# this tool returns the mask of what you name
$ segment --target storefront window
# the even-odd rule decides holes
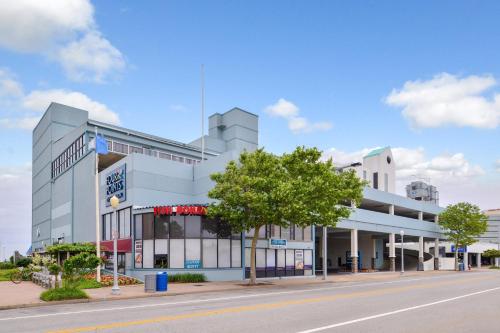
[[[202,237],[205,238],[217,238],[217,224],[218,226],[217,220],[213,219],[210,219],[206,217],[202,217],[201,227],[202,229]]]
[[[143,239],[153,239],[154,237],[154,218],[152,213],[148,213],[143,215],[143,225],[142,229],[143,233]]]
[[[137,214],[139,215],[135,215],[135,232],[134,230],[135,239],[138,240],[142,239],[142,214]]]
[[[197,239],[186,239],[186,244],[185,249],[186,247],[185,268],[186,268],[191,265],[195,266],[200,263],[201,257],[201,243],[199,238]]]
[[[185,219],[185,226],[186,238],[200,238],[201,226],[201,220],[199,216],[186,216]]]
[[[171,239],[170,242],[170,268],[184,268],[184,240],[182,239]]]
[[[217,239],[203,239],[203,267],[206,268],[217,268]]]
[[[171,216],[170,219],[170,238],[184,238],[184,216]]]
[[[166,255],[155,255],[155,259],[154,268],[168,268],[168,255],[164,254]]]
[[[168,239],[168,228],[170,217],[165,215],[155,216],[155,238],[158,239]]]
[[[219,239],[218,242],[218,267],[222,267],[226,268],[227,267],[231,267],[230,255],[231,251],[230,244],[231,241],[228,239]]]

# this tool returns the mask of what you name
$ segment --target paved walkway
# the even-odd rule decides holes
[[[86,290],[92,301],[146,297],[171,296],[189,294],[245,289],[249,288],[246,281],[231,281],[227,282],[188,283],[188,284],[173,283],[169,284],[169,291],[160,293],[144,293],[144,285],[135,285],[121,286],[121,295],[111,295],[111,287]],[[390,280],[397,278],[404,279],[419,276],[427,276],[451,274],[457,274],[456,272],[444,271],[430,271],[426,272],[406,272],[403,276],[398,272],[359,273],[357,274],[333,274],[328,276],[327,280],[322,280],[321,277],[313,277],[258,280],[258,285],[250,288],[270,288],[306,285],[315,285],[329,283],[339,283],[379,281]],[[41,305],[49,303],[40,300],[39,295],[44,289],[30,282],[24,282],[18,285],[8,282],[0,282],[0,309]]]

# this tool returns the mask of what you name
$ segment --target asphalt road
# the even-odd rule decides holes
[[[243,292],[222,292],[198,295],[166,297],[50,306],[0,311],[0,332],[205,332],[362,332],[500,332],[500,271],[477,271],[434,276],[411,277],[382,282],[313,285],[309,287],[251,288]]]

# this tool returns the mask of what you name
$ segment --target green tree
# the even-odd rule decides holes
[[[239,162],[232,161],[227,165],[225,172],[213,174],[211,177],[217,185],[209,192],[209,197],[218,201],[209,206],[208,212],[210,217],[218,217],[230,224],[234,232],[240,232],[254,230],[251,246],[250,284],[256,283],[255,261],[256,246],[260,229],[268,225],[287,227],[293,224],[303,227],[313,225],[334,227],[339,220],[348,217],[351,211],[350,202],[361,202],[363,183],[353,172],[339,173],[335,172],[331,160],[321,161],[321,152],[315,148],[298,147],[293,153],[277,156],[260,149],[253,152],[244,152],[240,155]]]
[[[478,206],[465,202],[461,202],[454,205],[449,205],[439,216],[439,223],[444,230],[446,237],[454,243],[455,247],[454,258],[455,256],[455,270],[458,270],[458,251],[459,247],[465,247],[476,242],[476,238],[487,230],[487,216],[483,214]]]
[[[76,287],[77,283],[81,279],[83,275],[91,272],[96,269],[99,264],[101,263],[101,259],[96,256],[95,254],[86,252],[82,252],[82,253],[75,255],[64,261],[63,268],[63,277],[67,287],[72,288]]]
[[[500,257],[500,250],[492,249],[488,249],[483,252],[482,256],[486,258],[496,258]]]

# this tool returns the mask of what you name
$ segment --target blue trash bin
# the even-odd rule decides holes
[[[464,271],[465,269],[464,263],[459,263],[459,271]]]
[[[168,287],[168,276],[167,272],[158,272],[156,276],[156,291],[162,292],[167,291]]]

